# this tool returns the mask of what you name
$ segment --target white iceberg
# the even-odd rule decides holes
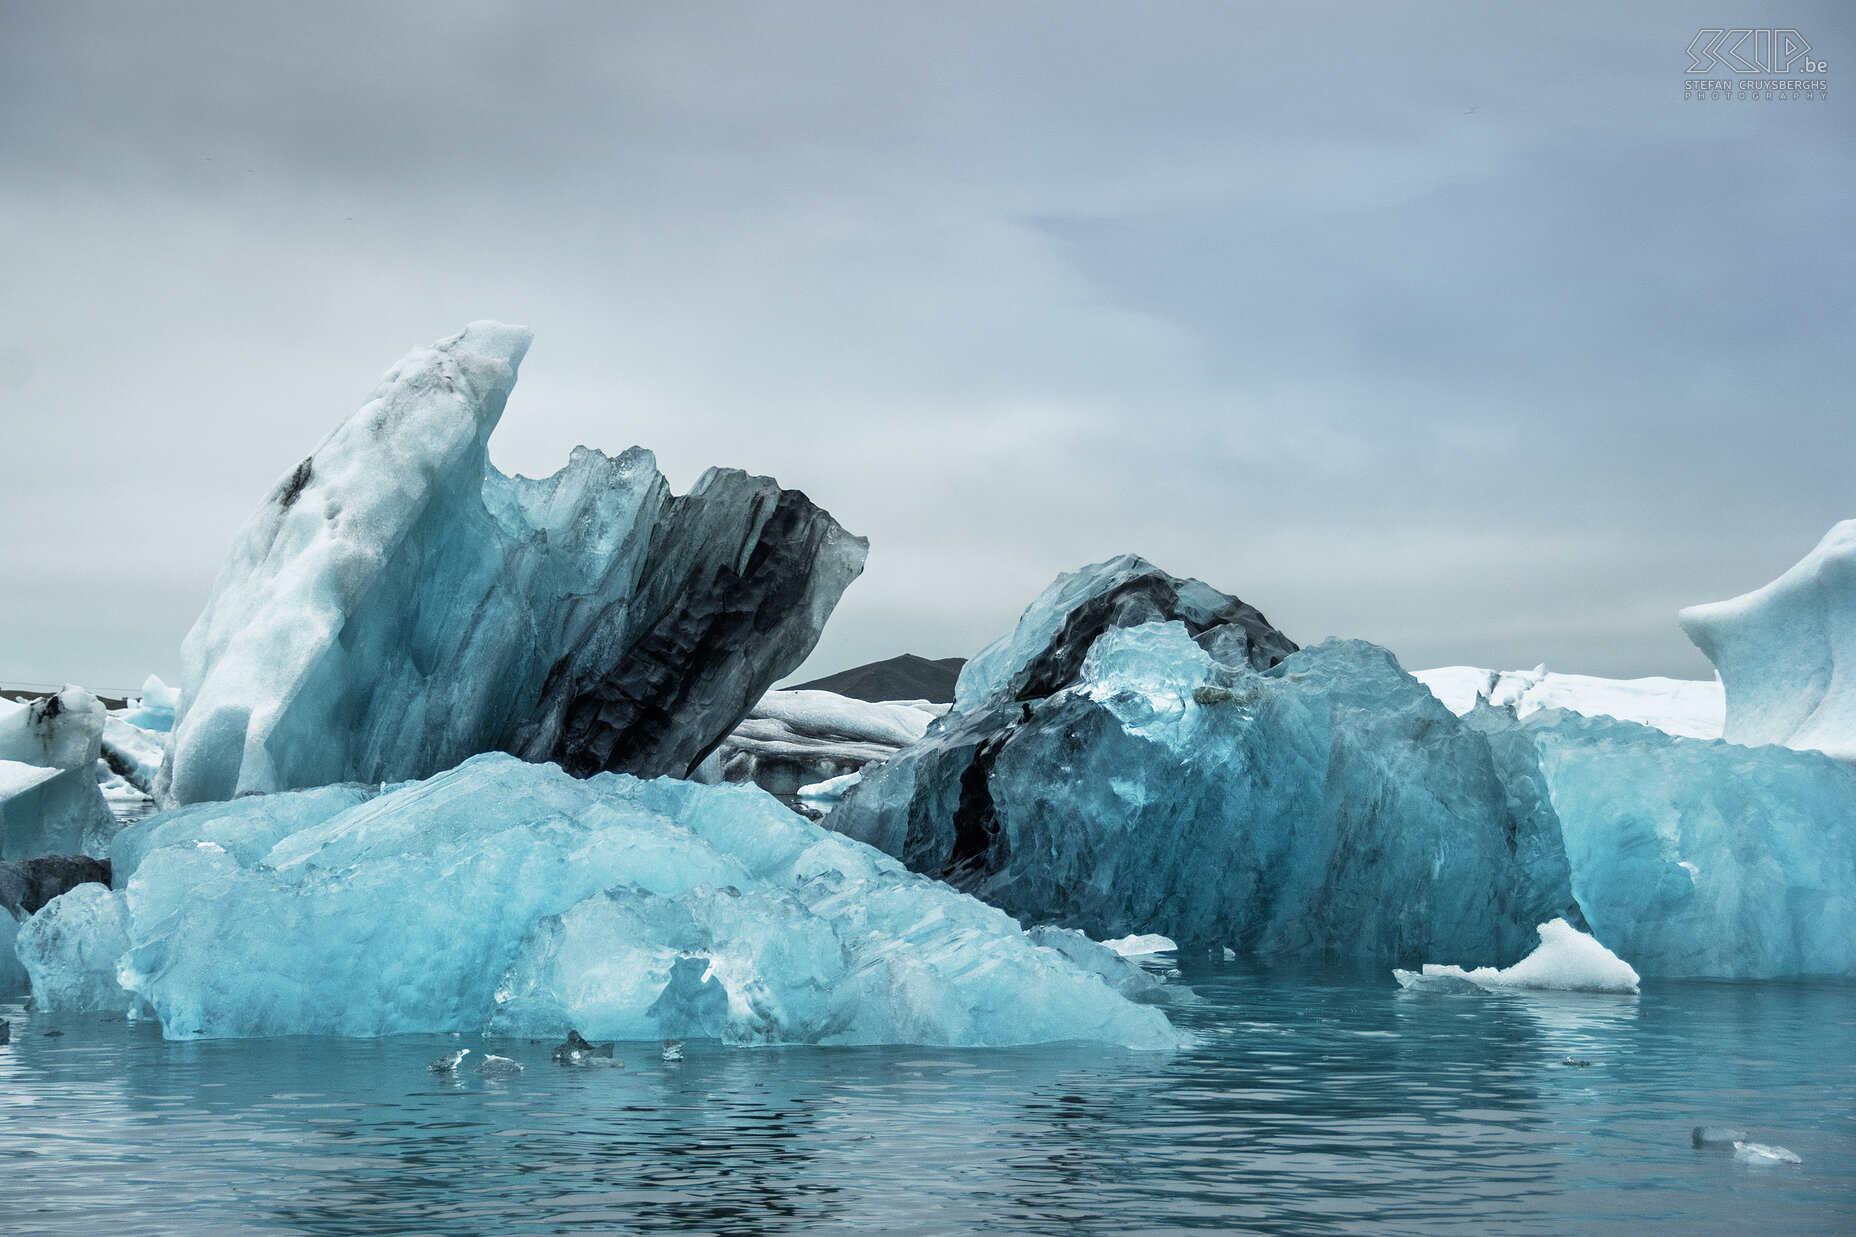
[[[1640,977],[1634,969],[1590,935],[1574,929],[1564,920],[1558,919],[1537,926],[1542,944],[1519,962],[1507,968],[1480,967],[1470,971],[1455,965],[1425,964],[1419,973],[1395,968],[1393,974],[1403,988],[1418,990],[1462,991],[1465,984],[1484,989],[1535,989],[1634,994],[1640,991]]]
[[[817,689],[768,691],[706,760],[701,781],[752,782],[774,793],[816,800],[805,789],[825,782],[848,787],[841,779],[884,761],[901,748],[920,739],[945,706],[922,701],[868,702]]]
[[[1138,934],[1101,942],[1106,947],[1122,957],[1136,957],[1177,951],[1178,945],[1170,938],[1157,934]]]
[[[26,702],[0,701],[0,860],[20,860],[59,854],[88,854],[101,858],[115,826],[96,776],[107,712],[95,696],[79,687],[68,686],[62,692]]]
[[[1765,587],[1729,600],[1685,609],[1678,616],[1686,634],[1716,666],[1726,693],[1725,739],[1744,745],[1777,744],[1799,749],[1816,749],[1843,761],[1856,761],[1856,519],[1837,523],[1810,554]]]
[[[1705,739],[1721,738],[1726,706],[1719,680],[1682,680],[1656,676],[1623,680],[1549,672],[1544,665],[1529,671],[1501,671],[1469,666],[1445,666],[1411,673],[1453,712],[1462,717],[1482,703],[1511,709],[1522,719],[1544,709],[1562,709],[1588,716],[1606,716],[1651,726],[1673,735]]]

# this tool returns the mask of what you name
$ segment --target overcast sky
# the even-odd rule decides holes
[[[1766,583],[1856,510],[1851,429],[1856,6],[1729,4],[1711,22],[1797,29],[1828,64],[1829,100],[1684,101],[1696,5],[1024,3],[108,4],[0,2],[0,681],[135,685],[150,670],[177,681],[180,646],[238,523],[401,354],[486,316],[531,325],[538,335],[491,451],[505,471],[551,473],[574,445],[650,447],[679,491],[711,463],[745,467],[806,491],[873,547],[807,669],[819,673],[898,652],[967,656],[1004,631],[1055,573],[1128,550],[1242,596],[1299,642],[1346,634],[1387,644],[1409,668],[1458,662],[1615,675],[1708,675],[1674,612]]]

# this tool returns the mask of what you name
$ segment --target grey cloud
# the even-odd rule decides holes
[[[234,528],[268,485],[360,400],[396,356],[482,315],[530,323],[539,337],[492,453],[504,468],[551,471],[574,444],[651,446],[681,485],[709,463],[744,465],[805,489],[874,544],[811,669],[901,652],[968,653],[1000,631],[1054,573],[1128,548],[1241,593],[1298,637],[1351,633],[1387,642],[1409,665],[1464,661],[1618,674],[1707,672],[1674,625],[1674,608],[1762,584],[1850,513],[1851,125],[1847,102],[1685,105],[1679,89],[1696,18],[1687,6],[1362,5],[476,4],[331,6],[14,4],[0,9],[0,415],[11,484],[0,491],[0,677],[119,684],[177,670],[177,649]],[[1831,54],[1852,44],[1845,8],[1748,6],[1739,21],[1797,26]]]

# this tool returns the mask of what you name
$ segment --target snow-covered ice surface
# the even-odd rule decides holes
[[[921,738],[932,721],[948,707],[924,701],[868,702],[821,690],[769,690],[703,764],[699,779],[709,781],[751,782],[774,793],[813,799],[804,790],[822,783],[848,784],[837,780],[855,774],[867,765],[881,763],[898,749]]]
[[[797,816],[758,789],[603,774],[586,780],[494,753],[422,782],[376,794],[340,787],[238,800],[151,818],[130,830],[116,854],[118,892],[89,887],[73,910],[57,898],[21,932],[41,935],[20,951],[36,989],[86,1003],[116,980],[149,1002],[169,1038],[498,1030],[506,1034],[559,1036],[572,1026],[592,1038],[723,1038],[731,1042],[904,1043],[980,1046],[1083,1040],[1154,1049],[1183,1042],[1162,1014],[1119,996],[1099,977],[1032,943],[1009,917]]]
[[[106,717],[104,706],[89,691],[73,686],[46,697],[21,703],[0,699],[0,860],[18,860],[58,854],[91,854],[101,858],[115,824],[98,783],[97,769]]]
[[[1655,677],[1622,680],[1549,672],[1543,665],[1530,671],[1500,671],[1468,666],[1449,666],[1411,672],[1453,712],[1464,716],[1481,703],[1511,708],[1522,718],[1542,709],[1559,708],[1590,716],[1607,716],[1651,726],[1679,736],[1708,739],[1722,736],[1725,703],[1719,680],[1694,681]]]
[[[838,776],[819,783],[814,783],[801,786],[796,796],[809,805],[824,810],[835,807],[849,790],[861,780],[863,774],[859,771]]]
[[[684,775],[766,689],[805,658],[843,589],[860,572],[867,547],[799,493],[734,470],[710,469],[686,496],[672,496],[650,453],[634,447],[615,458],[577,447],[563,470],[542,480],[505,476],[489,463],[486,443],[503,412],[531,336],[526,328],[483,321],[393,367],[369,401],[278,484],[236,536],[207,605],[183,645],[184,679],[160,795],[169,805],[346,781],[394,781],[431,775],[481,751],[506,750],[585,774],[604,769]]]
[[[1730,600],[1687,608],[1678,616],[1685,633],[1715,665],[1726,691],[1725,739],[1742,745],[1775,744],[1822,751],[1841,760],[1856,761],[1856,519],[1837,523],[1807,556],[1765,587]]]
[[[1539,926],[1540,946],[1515,965],[1505,968],[1481,967],[1471,970],[1448,964],[1425,964],[1419,973],[1395,968],[1394,975],[1401,987],[1417,990],[1435,989],[1460,990],[1462,980],[1484,989],[1516,988],[1636,994],[1640,989],[1640,977],[1634,969],[1588,934],[1579,932],[1561,918]]]
[[[1105,947],[1124,957],[1142,956],[1177,951],[1178,947],[1176,943],[1167,937],[1156,934],[1138,934],[1102,942]]]

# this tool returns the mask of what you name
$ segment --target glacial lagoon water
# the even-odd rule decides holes
[[[655,1045],[620,1046],[623,1068],[582,1070],[550,1065],[547,1044],[426,1036],[367,1041],[162,1042],[154,1025],[45,1015],[0,1003],[14,1034],[0,1050],[0,1229],[10,1234],[121,1233],[483,1234],[581,1232],[943,1232],[1110,1233],[1200,1230],[1269,1233],[1799,1234],[1856,1232],[1856,984],[1658,982],[1638,998],[1570,994],[1458,996],[1401,993],[1385,973],[1299,971],[1184,959],[1171,983],[1197,996],[1175,1016],[1201,1039],[1193,1050],[1153,1055],[1065,1047],[1014,1051],[739,1049],[691,1043],[680,1063],[662,1063]],[[1761,1168],[1689,1143],[1695,1124],[1730,1124],[1799,1155],[1801,1164]],[[509,1080],[436,1078],[425,1064],[458,1046],[495,1049],[528,1066]]]

